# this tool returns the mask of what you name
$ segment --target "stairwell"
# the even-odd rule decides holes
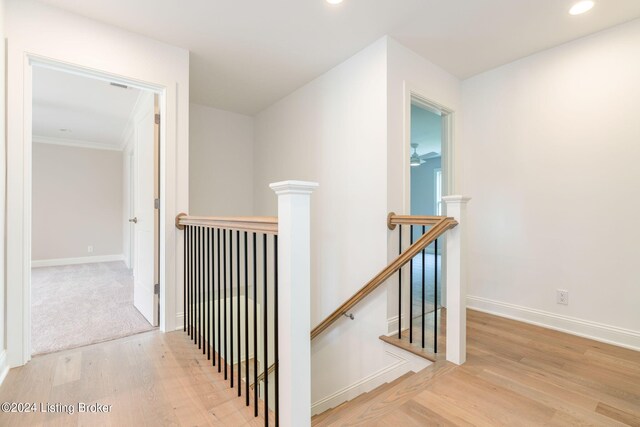
[[[312,418],[312,426],[320,427],[324,426],[361,424],[365,425],[371,423],[400,408],[423,390],[427,384],[436,377],[446,375],[457,366],[445,361],[439,361],[416,373],[411,371],[398,378],[356,398],[324,412]]]

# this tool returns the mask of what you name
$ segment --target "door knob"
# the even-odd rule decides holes
[[[136,223],[138,222],[137,217],[133,217],[135,218],[130,218],[128,221],[132,223]]]

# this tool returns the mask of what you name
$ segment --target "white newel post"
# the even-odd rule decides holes
[[[446,239],[446,306],[447,310],[446,329],[446,360],[459,365],[466,361],[466,297],[467,293],[465,252],[466,252],[465,232],[466,222],[466,206],[470,198],[458,195],[442,197],[446,205],[446,215],[454,218],[458,222],[457,226],[447,232]]]
[[[311,420],[310,309],[310,195],[319,184],[313,182],[293,181],[285,181],[270,184],[270,188],[278,195],[278,271],[279,277],[278,288],[279,368],[279,408],[280,424],[285,427],[301,427],[310,426]]]

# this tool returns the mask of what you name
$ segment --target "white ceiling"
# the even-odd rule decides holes
[[[137,89],[114,87],[109,82],[37,66],[33,70],[33,129],[34,139],[41,137],[53,142],[57,139],[66,140],[61,142],[77,142],[81,145],[112,148],[122,148],[124,133],[131,113],[141,91]]]
[[[45,3],[191,50],[191,101],[246,114],[256,113],[339,63],[382,36],[388,34],[456,76],[464,78],[542,50],[635,18],[640,17],[640,0],[596,0],[596,7],[585,15],[571,16],[566,12],[575,0],[346,0],[339,6],[330,6],[323,0],[191,0],[187,2],[167,0],[39,0]]]

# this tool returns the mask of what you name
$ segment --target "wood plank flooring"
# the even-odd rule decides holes
[[[442,360],[396,384],[382,393],[370,393],[373,397],[347,403],[313,418],[312,425],[317,426],[423,426],[446,425],[511,426],[565,426],[569,425],[592,426],[626,425],[640,426],[640,352],[630,350],[474,311],[468,309],[468,359],[466,364],[459,367]]]
[[[162,333],[152,331],[112,341],[35,357],[27,365],[11,370],[0,389],[0,402],[17,402],[75,404],[74,413],[0,413],[0,426],[142,426],[194,426],[198,425],[233,426],[264,426],[262,415],[254,419],[253,408],[246,408],[244,399],[237,398],[237,389],[231,389],[224,379],[183,332]],[[78,402],[112,405],[109,413],[78,413]]]
[[[468,425],[492,426],[589,425],[597,426],[620,425],[640,426],[640,353],[470,310],[468,314],[468,363],[459,367],[440,360],[425,370],[406,376],[313,419],[313,426],[340,425],[395,426]],[[257,418],[217,372],[182,332],[163,334],[153,331],[122,339],[36,357],[26,366],[11,370],[0,390],[0,402],[22,402],[75,404],[75,413],[0,413],[0,426],[82,425],[145,426],[183,425],[262,426],[263,418]],[[109,413],[77,413],[77,402],[112,405]]]

